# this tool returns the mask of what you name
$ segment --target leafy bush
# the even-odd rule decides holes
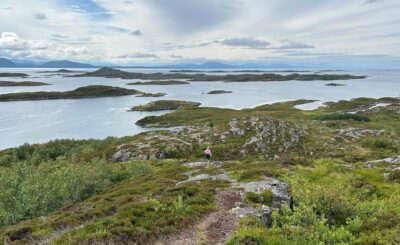
[[[351,120],[363,122],[369,122],[370,120],[368,116],[363,115],[348,113],[330,113],[332,114],[327,114],[319,116],[314,119],[322,121],[341,120]]]

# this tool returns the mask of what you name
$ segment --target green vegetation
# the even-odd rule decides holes
[[[206,94],[221,94],[228,93],[232,93],[232,91],[220,90],[212,90],[214,91],[210,91]]]
[[[326,114],[316,117],[317,120],[325,121],[334,120],[351,120],[363,122],[367,122],[371,120],[367,117],[368,116],[355,114],[349,113],[333,113],[331,114]]]
[[[181,73],[180,72],[174,73],[135,73],[109,68],[100,68],[99,70],[76,75],[76,77],[102,77],[111,78],[134,79],[152,80],[181,79],[187,79],[190,81],[214,81],[237,82],[262,81],[282,81],[299,80],[303,81],[326,80],[338,80],[361,79],[367,78],[365,76],[358,76],[346,74],[301,74],[295,73],[287,75],[274,74],[270,73],[256,74],[238,74],[216,75],[210,75],[198,73],[193,74]]]
[[[300,166],[294,171],[286,175],[285,179],[289,182],[296,206],[292,209],[287,205],[273,215],[274,221],[272,227],[266,229],[260,225],[259,221],[249,218],[242,220],[240,227],[228,244],[276,244],[378,244],[395,244],[400,242],[400,237],[398,231],[400,227],[400,214],[399,210],[400,192],[400,185],[385,181],[379,169],[369,170],[364,169],[352,170],[342,168],[339,163],[332,160],[321,160],[316,162],[313,168],[305,168]]]
[[[141,82],[136,82],[126,84],[128,85],[180,85],[189,84],[188,82],[176,80],[164,80],[166,81],[160,80],[162,81],[156,80],[158,81]]]
[[[271,191],[269,190],[264,190],[264,191],[260,193],[248,192],[246,193],[245,197],[247,201],[257,204],[261,204],[269,206],[272,202],[272,198],[273,196]]]
[[[27,81],[18,82],[10,81],[0,81],[0,87],[6,87],[23,86],[37,86],[52,85],[50,84],[41,82]]]
[[[71,91],[61,92],[46,92],[42,91],[38,92],[26,92],[16,93],[0,94],[0,101],[14,101],[37,100],[65,99],[73,99],[90,98],[103,97],[122,96],[129,95],[142,94],[144,93],[137,90],[115,87],[99,85],[91,85],[89,86],[81,87]]]
[[[400,152],[400,100],[395,98],[378,99],[360,98],[355,100],[329,103],[324,107],[309,111],[298,110],[294,106],[311,101],[302,100],[279,103],[241,110],[195,107],[184,107],[165,115],[141,119],[144,126],[184,126],[176,129],[147,132],[130,137],[95,140],[60,140],[38,145],[27,145],[0,151],[0,241],[6,244],[32,244],[46,241],[52,244],[124,244],[128,243],[151,244],[162,241],[167,236],[189,231],[183,227],[195,228],[216,216],[215,211],[226,204],[219,193],[234,188],[233,181],[239,188],[272,178],[288,184],[292,201],[278,208],[275,204],[281,197],[271,189],[254,189],[242,194],[242,208],[261,208],[265,205],[272,207],[270,226],[266,227],[255,217],[247,216],[240,220],[238,227],[226,244],[400,244],[400,173],[398,164]],[[209,144],[213,152],[213,161],[223,161],[217,165],[196,165],[189,167],[186,163],[197,163]],[[332,120],[314,120],[332,114],[351,114],[369,118],[369,120],[349,120],[341,115]],[[223,197],[235,203],[237,197],[227,195]],[[187,181],[196,176],[205,177],[192,182]],[[388,103],[383,107],[374,107],[380,103]],[[221,216],[231,215],[228,211]]]
[[[201,103],[185,101],[171,100],[159,100],[157,101],[153,101],[143,105],[134,106],[131,110],[134,111],[150,111],[169,110],[173,110],[185,107],[193,107],[201,105],[199,104]]]

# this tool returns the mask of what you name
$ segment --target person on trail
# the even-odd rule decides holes
[[[204,152],[205,154],[205,158],[209,161],[212,155],[212,153],[210,147],[208,146]]]

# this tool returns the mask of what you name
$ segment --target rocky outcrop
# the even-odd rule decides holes
[[[127,161],[131,159],[140,160],[152,160],[168,158],[173,157],[178,157],[187,152],[191,152],[193,147],[192,143],[181,139],[176,137],[166,135],[158,134],[155,132],[150,132],[147,136],[143,138],[139,138],[127,144],[122,145],[118,147],[118,151],[111,156],[110,160],[113,162],[122,162]]]
[[[240,217],[249,216],[253,216],[257,218],[266,226],[272,225],[272,219],[271,215],[273,211],[280,209],[283,204],[289,204],[291,201],[291,197],[289,192],[289,188],[287,184],[278,180],[270,178],[266,178],[261,181],[244,183],[240,182],[233,183],[232,187],[242,190],[241,194],[243,198],[246,192],[262,193],[265,190],[270,190],[273,195],[272,202],[271,206],[261,205],[256,206],[252,205],[244,206],[238,206],[232,209],[232,212]]]
[[[374,163],[381,163],[396,164],[400,164],[400,156],[396,156],[398,157],[390,157],[382,159],[370,161],[368,162],[369,164]]]
[[[245,155],[249,153],[263,153],[270,156],[280,153],[284,153],[297,146],[303,137],[307,135],[307,127],[296,125],[293,123],[274,119],[267,117],[251,117],[251,118],[241,121],[237,119],[232,120],[229,124],[231,133],[236,136],[244,136],[246,139],[242,147],[241,154]]]

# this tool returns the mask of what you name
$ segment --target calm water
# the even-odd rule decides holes
[[[346,86],[331,87],[326,85],[327,81],[258,82],[236,83],[210,82],[193,82],[187,85],[153,86],[130,86],[126,83],[140,80],[132,80],[97,78],[77,78],[39,72],[49,69],[0,69],[0,72],[23,72],[29,74],[30,78],[0,78],[0,80],[13,81],[39,81],[53,84],[49,86],[31,87],[0,87],[0,93],[35,91],[65,91],[88,85],[106,85],[132,88],[147,92],[163,92],[168,94],[162,99],[175,99],[201,102],[203,106],[209,106],[241,109],[269,103],[299,99],[315,99],[320,101],[300,106],[301,109],[313,109],[328,101],[334,101],[359,97],[369,97],[376,98],[388,96],[393,97],[400,97],[400,70],[370,70],[335,72],[339,73],[348,73],[356,75],[369,75],[367,79],[359,80],[337,81],[333,82],[346,84]],[[104,138],[108,136],[120,136],[133,135],[147,130],[135,125],[136,121],[146,116],[153,115],[160,115],[166,112],[126,112],[130,107],[161,98],[140,98],[133,96],[124,96],[123,97],[68,100],[29,101],[23,102],[0,102],[0,149],[17,146],[26,142],[31,143],[39,143],[59,138],[73,138],[77,139],[98,138]],[[208,91],[217,89],[230,90],[232,94],[207,95]],[[141,70],[125,69],[130,71],[147,72],[168,72],[168,70]],[[90,69],[82,69],[83,72]]]

